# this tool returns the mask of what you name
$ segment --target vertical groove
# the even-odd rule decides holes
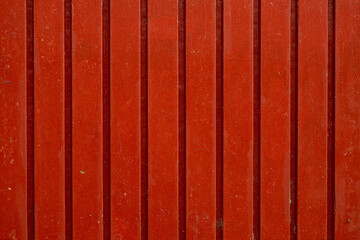
[[[110,239],[110,221],[111,223],[110,214],[110,0],[103,0],[103,239],[105,240]]]
[[[178,68],[179,74],[178,78],[179,84],[179,137],[179,201],[179,240],[185,240],[186,226],[186,109],[186,66],[186,52],[185,23],[186,19],[185,8],[185,0],[179,0],[178,3]]]
[[[27,144],[27,228],[28,240],[32,240],[35,239],[35,235],[34,198],[34,0],[26,0],[26,55],[27,77]]]
[[[335,153],[334,155],[335,149],[335,0],[329,0],[328,5],[328,123],[327,156],[328,160],[327,167],[327,230],[327,239],[335,239]]]
[[[297,161],[298,157],[297,153],[298,147],[298,143],[297,139],[298,135],[298,0],[292,0],[291,3],[291,67],[290,82],[291,80],[290,89],[290,104],[291,108],[290,121],[290,135],[291,133],[290,142],[290,207],[290,240],[297,240],[297,183]]]
[[[216,229],[216,239],[223,239],[223,173],[223,0],[217,0],[216,9],[216,220],[217,224]]]
[[[144,240],[148,239],[148,40],[148,18],[147,0],[141,0],[141,239]]]
[[[66,240],[72,240],[73,229],[72,228],[72,209],[73,205],[72,200],[72,0],[65,0],[65,27],[64,25],[65,31],[65,236]]]
[[[260,97],[261,87],[261,79],[260,81],[261,73],[261,10],[261,0],[254,0],[253,25],[253,62],[254,66],[253,71],[254,76],[253,83],[253,139],[253,240],[260,240],[260,166],[261,168],[260,159],[261,146],[260,143],[260,126],[261,113],[260,109],[261,105]]]

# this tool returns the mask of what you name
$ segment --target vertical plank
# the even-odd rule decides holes
[[[73,50],[73,80],[73,92],[72,96],[73,112],[73,216],[73,237],[76,239],[102,239],[103,224],[102,201],[103,196],[102,181],[102,155],[102,131],[103,127],[102,110],[102,7],[102,1],[73,0],[73,32],[72,36]]]
[[[336,1],[336,15],[336,37],[335,42],[336,46],[335,55],[335,80],[336,78],[335,89],[336,102],[335,111],[335,185],[336,194],[335,198],[336,202],[335,221],[335,239],[360,239],[360,172],[360,163],[359,159],[360,155],[360,110],[359,106],[360,100],[360,57],[359,53],[360,49],[360,1]]]
[[[299,1],[299,17],[298,80],[298,239],[327,239],[327,126],[327,116],[328,80],[327,76],[328,40],[328,0],[322,0],[316,1],[307,0],[303,1]]]
[[[268,239],[290,239],[290,1],[282,0],[278,1],[265,0],[261,2],[261,178],[261,204],[260,208],[261,220],[261,238]]]
[[[215,124],[216,116],[216,1],[209,0],[197,1],[186,0],[186,5],[186,164],[186,215],[186,237],[190,239],[215,239],[216,235],[216,122]]]
[[[148,231],[149,239],[178,239],[179,210],[178,205],[178,159],[179,155],[178,136],[178,43],[178,5],[177,1],[167,0],[148,0],[148,7],[148,97],[148,115],[149,137],[148,143],[149,179],[148,183],[149,189],[148,201],[149,227]]]
[[[65,161],[64,157],[65,151],[64,134],[65,130],[64,121],[64,11],[64,3],[60,0],[55,1],[34,1],[34,58],[35,64],[34,75],[35,79],[34,90],[35,99],[34,106],[35,107],[34,116],[35,174],[35,235],[36,239],[65,239]]]
[[[225,0],[224,3],[224,239],[252,239],[253,233],[253,1],[249,0]]]
[[[110,93],[111,144],[111,239],[140,239],[141,233],[141,184],[140,179],[141,157],[141,120],[140,107],[141,103],[140,88],[140,1],[126,0],[128,1],[111,1],[110,28],[111,45],[110,47],[111,67]]]
[[[26,1],[17,1],[5,0],[0,2],[0,17],[1,21],[0,28],[0,116],[0,187],[0,239],[27,239],[27,200],[26,191],[27,183],[26,176],[27,178],[26,123]]]

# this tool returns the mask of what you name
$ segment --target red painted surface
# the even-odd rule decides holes
[[[63,1],[36,1],[34,7],[35,12],[34,23],[34,63],[35,67],[34,78],[34,102],[34,117],[35,121],[34,130],[35,162],[35,170],[34,174],[35,178],[35,233],[36,239],[65,239],[65,233],[65,145],[64,96],[65,92],[64,69],[64,5]]]
[[[1,21],[0,28],[0,217],[0,239],[27,239],[27,175],[26,114],[27,110],[26,95],[26,21],[26,1],[16,1],[6,0],[0,2],[0,17]]]
[[[148,159],[149,169],[148,186],[149,190],[148,203],[149,230],[148,235],[149,239],[177,239],[179,234],[178,229],[179,210],[178,205],[178,158],[179,156],[178,135],[178,40],[177,13],[178,5],[176,1],[164,0],[150,0],[148,3],[148,126],[149,130],[148,141]]]
[[[216,121],[216,73],[215,69],[216,65],[216,6],[215,1],[209,0],[202,1],[186,1],[186,15],[187,19],[186,24],[186,237],[196,239],[214,239],[216,234]]]
[[[360,89],[360,41],[359,37],[360,31],[360,1],[340,1],[336,3],[336,26],[335,77],[336,81],[335,88],[336,99],[335,112],[335,199],[335,237],[338,239],[360,239],[360,173],[360,163],[359,159],[360,149],[360,97],[359,93]]]
[[[14,1],[2,0],[0,7],[0,239],[102,239],[213,239],[360,239],[360,178],[359,171],[360,141],[359,112],[360,38],[360,3],[356,1],[300,1],[242,0],[178,0],[138,0],[110,1],[110,9],[107,13],[107,1],[71,0],[71,15],[65,15],[65,7],[70,5],[70,1]]]
[[[73,118],[72,125],[72,160],[73,164],[72,173],[73,180],[72,184],[73,194],[73,239],[102,239],[103,233],[103,188],[102,179],[103,174],[102,170],[103,154],[102,145],[103,137],[102,130],[103,128],[102,107],[102,14],[101,1],[73,0],[72,37],[72,114]]]
[[[248,0],[228,0],[224,2],[224,115],[224,239],[252,239],[253,233],[253,148],[254,144],[253,127],[253,89],[254,85],[253,62],[253,2]]]
[[[141,229],[141,184],[140,180],[141,168],[141,118],[140,67],[140,1],[111,1],[110,26],[118,26],[110,28],[110,53],[111,61],[110,72],[111,122],[111,131],[110,135],[111,139],[111,207],[111,239],[140,239]]]
[[[298,212],[302,214],[298,214],[298,239],[326,239],[327,235],[327,194],[328,190],[327,183],[327,162],[328,164],[327,147],[328,111],[327,101],[328,99],[328,70],[327,66],[328,62],[328,1],[301,1],[299,4],[299,29],[298,92]]]
[[[260,177],[261,185],[261,193],[260,197],[261,201],[260,211],[261,221],[261,238],[268,239],[290,239],[290,125],[290,1],[276,1],[266,0],[261,2],[261,140],[261,173]]]

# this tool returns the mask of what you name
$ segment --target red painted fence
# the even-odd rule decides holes
[[[126,239],[293,239],[360,239],[360,0],[170,0],[0,0],[0,131],[0,239]]]

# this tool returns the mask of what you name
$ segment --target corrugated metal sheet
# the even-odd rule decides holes
[[[0,5],[0,118],[0,239],[165,239],[340,239],[360,239],[360,0],[133,0],[1,0]]]

